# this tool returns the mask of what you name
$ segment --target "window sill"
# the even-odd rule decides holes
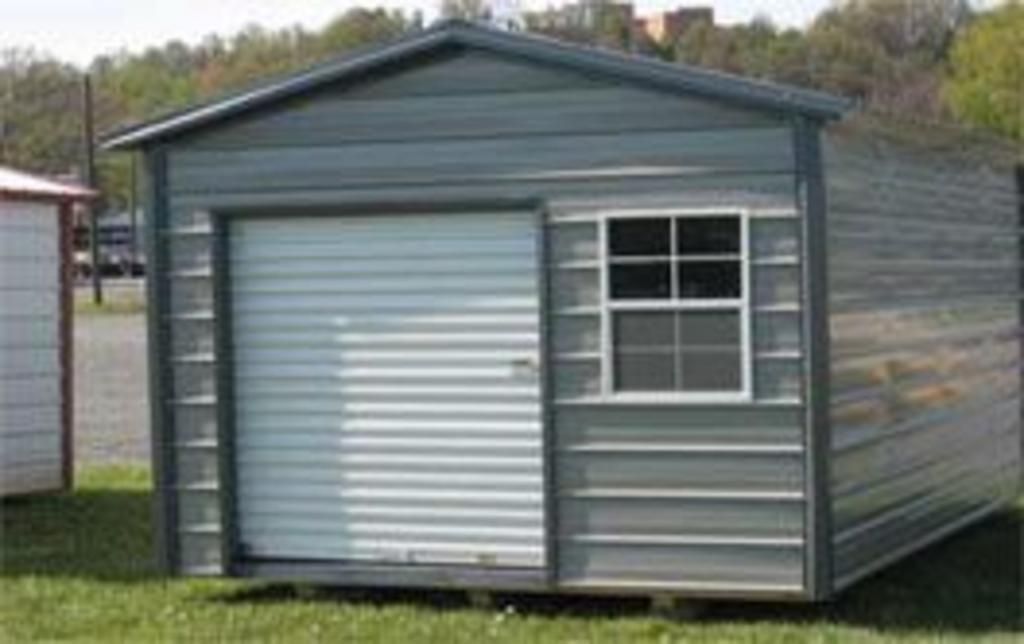
[[[745,403],[753,401],[750,392],[709,392],[705,393],[675,392],[621,392],[605,394],[601,398],[614,403],[665,403],[669,404],[734,403]]]
[[[682,396],[668,392],[661,394],[616,394],[558,398],[554,400],[554,404],[566,406],[611,406],[692,407],[729,405],[748,407],[800,407],[804,402],[798,397],[784,397],[755,399],[752,395],[744,393],[736,394],[725,394],[713,397],[708,395],[694,396]]]

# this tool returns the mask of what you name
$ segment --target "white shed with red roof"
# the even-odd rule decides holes
[[[91,199],[95,193],[81,186],[60,182],[0,166],[0,496],[67,489],[72,481],[72,310],[71,213],[74,202]]]

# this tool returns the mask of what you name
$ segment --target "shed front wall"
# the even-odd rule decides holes
[[[65,485],[65,434],[62,350],[61,228],[57,204],[0,199],[0,496],[60,489]]]
[[[832,367],[831,426],[831,485],[835,584],[839,589],[1013,499],[1019,487],[1021,442],[1019,203],[1012,173],[933,154],[916,153],[845,131],[827,137],[829,301]]]
[[[218,408],[211,220],[233,209],[411,203],[443,215],[445,203],[527,201],[543,204],[546,250],[549,404],[554,584],[565,588],[798,595],[805,589],[808,523],[801,276],[801,218],[793,127],[787,119],[477,52],[456,52],[349,87],[332,88],[149,150],[155,230],[156,407],[162,488],[167,494],[165,535],[170,568],[188,574],[222,574],[226,569],[221,529],[223,449],[218,445]],[[754,401],[729,404],[613,403],[601,397],[599,218],[609,208],[743,208],[750,216]]]

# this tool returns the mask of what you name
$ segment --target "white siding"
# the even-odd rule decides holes
[[[230,234],[239,519],[242,548],[249,557],[541,566],[544,558],[541,403],[538,373],[540,338],[536,221],[530,212],[354,217],[251,219],[233,223]]]
[[[60,487],[62,479],[61,413],[61,374],[59,341],[60,285],[59,227],[56,207],[50,204],[0,201],[0,495],[46,490]]]

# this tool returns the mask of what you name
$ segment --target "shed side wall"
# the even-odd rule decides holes
[[[286,206],[517,200],[542,200],[547,210],[550,364],[553,388],[558,581],[567,586],[629,588],[637,584],[703,591],[801,592],[804,576],[804,422],[800,310],[800,217],[796,206],[792,130],[786,119],[624,86],[573,73],[470,52],[344,91],[326,91],[171,145],[168,158],[169,219],[161,239],[168,251],[171,381],[171,428],[164,440],[174,446],[180,567],[186,574],[221,571],[213,308],[211,282],[211,213],[223,208]],[[750,209],[753,267],[756,402],[742,405],[612,405],[597,399],[599,301],[596,212],[603,208],[738,206]]]
[[[1013,498],[1017,489],[1021,447],[1020,418],[1019,217],[1012,173],[868,143],[849,134],[831,134],[827,144],[829,292],[832,369],[831,424],[831,481],[835,583],[840,588]]]
[[[61,489],[65,484],[63,378],[62,345],[61,237],[57,204],[0,200],[0,496]]]

